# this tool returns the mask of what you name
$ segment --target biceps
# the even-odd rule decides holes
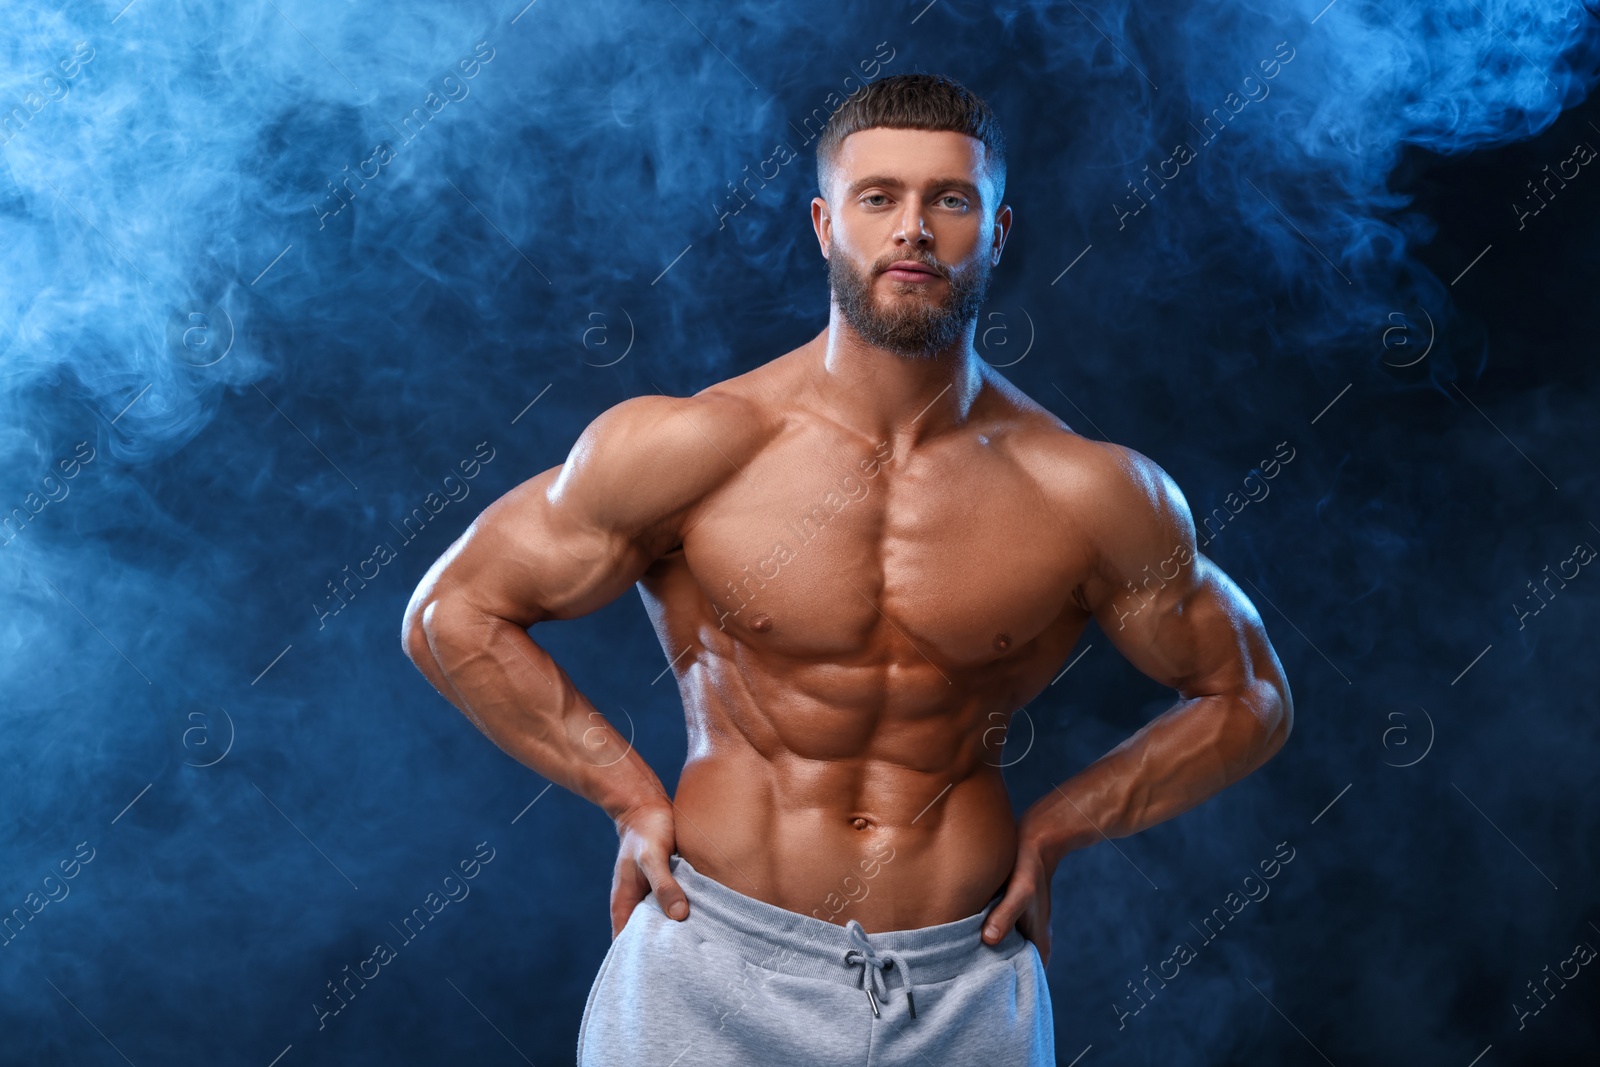
[[[650,562],[631,539],[617,531],[608,531],[565,508],[552,504],[546,490],[561,468],[552,468],[508,492],[485,510],[460,539],[441,558],[428,578],[435,579],[432,595],[462,597],[482,612],[528,627],[543,619],[577,617],[593,611],[622,595],[639,577]]]
[[[1252,677],[1255,645],[1264,640],[1260,617],[1239,588],[1206,557],[1196,552],[1193,568],[1186,568],[1179,578],[1160,588],[1126,591],[1097,613],[1097,620],[1114,646],[1142,673],[1188,697],[1234,690],[1247,684]]]

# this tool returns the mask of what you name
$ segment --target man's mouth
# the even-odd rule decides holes
[[[936,271],[920,263],[913,261],[897,261],[884,270],[884,274],[888,277],[898,281],[919,282],[930,282],[941,277]]]

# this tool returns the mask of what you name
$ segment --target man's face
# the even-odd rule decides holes
[[[990,276],[1010,224],[1010,208],[994,212],[992,184],[984,172],[985,149],[981,141],[956,132],[873,128],[851,134],[841,143],[828,200],[813,200],[813,221],[827,259],[830,289],[847,323],[869,343],[907,357],[927,357],[958,342],[986,299]],[[922,269],[911,273],[891,268],[896,263],[913,263]]]

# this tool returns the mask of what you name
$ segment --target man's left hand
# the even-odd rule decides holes
[[[1043,963],[1048,964],[1051,939],[1050,932],[1051,882],[1054,866],[1047,864],[1037,843],[1024,833],[1019,838],[1016,862],[1002,898],[992,911],[983,928],[982,938],[986,944],[995,945],[1014,927],[1036,946]]]

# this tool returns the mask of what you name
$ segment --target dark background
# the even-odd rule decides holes
[[[827,283],[808,219],[815,128],[866,73],[945,72],[987,97],[1007,130],[1014,228],[979,331],[979,352],[1078,431],[1138,448],[1170,472],[1202,519],[1285,442],[1295,457],[1204,547],[1258,606],[1294,688],[1297,726],[1287,748],[1258,774],[1164,826],[1069,856],[1055,876],[1051,987],[1061,1064],[1572,1064],[1598,1061],[1595,966],[1535,1001],[1531,986],[1600,936],[1597,900],[1595,569],[1587,566],[1539,604],[1527,586],[1600,537],[1595,481],[1597,162],[1585,165],[1535,214],[1528,184],[1599,138],[1596,16],[1562,0],[1167,6],[1120,3],[843,5],[240,3],[120,0],[7,7],[1,106],[0,258],[0,641],[0,909],[24,909],[77,846],[94,857],[0,947],[0,1059],[7,1063],[570,1063],[585,997],[609,942],[607,895],[617,840],[604,813],[505,757],[431,689],[400,652],[400,615],[418,578],[486,503],[553,464],[599,411],[641,392],[686,395],[801,344],[826,323]],[[685,748],[681,707],[640,604],[630,595],[585,620],[540,627],[537,637],[673,787]],[[1074,668],[1026,710],[1034,735],[1008,772],[1019,811],[1172,703],[1091,628]],[[346,1008],[319,1028],[316,1004],[483,841],[495,858]],[[1295,859],[1209,944],[1193,928],[1285,841]],[[1209,145],[1191,131],[1280,46],[1293,56]],[[396,529],[483,441],[494,458],[409,543]],[[1128,188],[1182,139],[1197,153],[1137,216]],[[1184,939],[1199,954],[1143,1008],[1127,987]],[[328,591],[383,541],[397,553],[344,607]],[[337,212],[330,188],[388,139],[393,158]],[[798,158],[733,195],[785,142]],[[81,441],[95,458],[48,483]],[[482,41],[473,78],[442,81]]]

